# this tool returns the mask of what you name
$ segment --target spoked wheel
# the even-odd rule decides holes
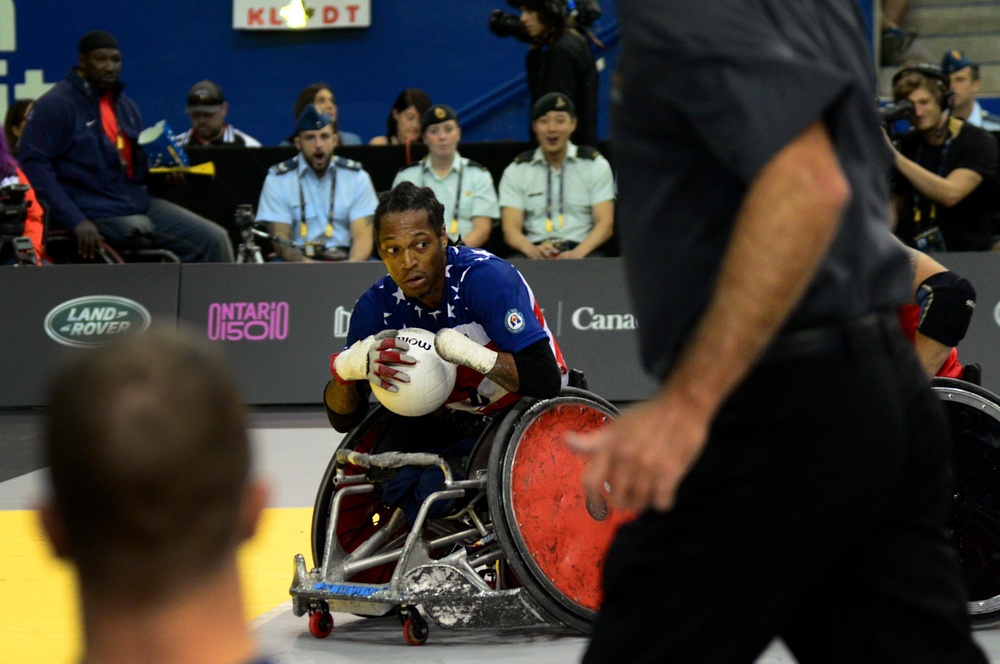
[[[614,509],[604,501],[589,503],[579,480],[587,457],[569,448],[564,439],[566,434],[592,431],[607,425],[618,413],[608,402],[585,390],[566,388],[556,398],[544,400],[521,399],[505,417],[491,453],[488,487],[491,517],[508,563],[516,576],[543,608],[560,621],[581,631],[587,631],[603,599],[601,584],[604,559],[617,528],[634,517],[632,513]]]
[[[974,627],[987,627],[1000,624],[1000,398],[983,388],[960,380],[939,378],[934,380],[932,387],[944,404],[952,434],[954,477],[949,525],[958,553],[968,589],[970,618]]]

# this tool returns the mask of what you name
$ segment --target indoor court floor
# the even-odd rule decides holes
[[[329,427],[324,413],[318,407],[258,409],[250,417],[258,471],[272,487],[270,501],[257,536],[241,550],[240,561],[247,614],[264,653],[280,664],[331,664],[389,662],[467,664],[539,663],[554,664],[578,662],[586,646],[585,638],[570,630],[553,629],[485,630],[448,630],[432,625],[429,640],[421,648],[406,645],[397,618],[366,619],[334,613],[335,628],[330,637],[320,640],[309,635],[306,619],[293,616],[288,591],[292,576],[292,555],[302,553],[311,560],[309,542],[312,507],[318,482],[341,437]],[[0,410],[0,663],[68,664],[80,660],[79,624],[72,573],[51,556],[36,523],[36,508],[46,481],[39,454],[41,412],[36,410]],[[1000,628],[975,632],[992,662],[1000,664],[1000,632]],[[791,663],[795,661],[779,643],[773,643],[757,664]]]

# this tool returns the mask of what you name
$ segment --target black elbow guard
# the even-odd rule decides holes
[[[557,395],[561,388],[561,374],[557,363],[551,349],[548,344],[548,339],[543,339],[533,344],[513,355],[519,378],[519,386],[518,393],[522,395],[543,398],[551,398]]]
[[[916,300],[921,310],[917,329],[922,334],[947,346],[955,346],[965,337],[976,303],[976,292],[969,281],[950,271],[946,271],[932,275],[922,282],[917,291]]]

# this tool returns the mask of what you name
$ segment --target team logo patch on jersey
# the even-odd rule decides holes
[[[505,319],[505,326],[508,331],[515,334],[521,332],[525,326],[525,320],[523,315],[517,309],[512,309],[507,312]]]

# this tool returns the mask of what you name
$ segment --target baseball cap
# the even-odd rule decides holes
[[[454,110],[450,106],[443,104],[435,104],[426,110],[423,114],[421,120],[421,132],[426,131],[430,126],[450,120],[457,120],[457,116]]]
[[[944,54],[941,66],[945,74],[950,74],[969,66],[975,64],[966,54],[956,49],[952,49]]]
[[[532,108],[531,115],[532,121],[536,120],[550,111],[561,111],[566,112],[575,117],[575,107],[571,99],[563,93],[559,92],[552,92],[544,95],[536,101]]]
[[[187,106],[184,111],[189,114],[195,112],[213,113],[219,110],[225,101],[223,93],[220,87],[214,82],[208,80],[204,80],[195,84],[190,90],[187,97]]]

